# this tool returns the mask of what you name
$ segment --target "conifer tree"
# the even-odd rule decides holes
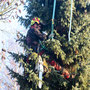
[[[54,66],[47,64],[48,69],[43,76],[43,80],[42,81],[43,85],[41,89],[42,90],[73,90],[77,89],[84,90],[88,90],[89,88],[89,79],[88,81],[89,75],[89,69],[90,61],[89,63],[90,55],[90,44],[89,46],[90,40],[90,34],[89,36],[90,31],[89,12],[88,5],[89,7],[87,0],[79,0],[81,1],[75,0],[73,2],[73,13],[72,24],[71,39],[69,43],[68,40],[68,35],[70,16],[70,8],[71,10],[70,4],[71,4],[70,0],[57,0],[56,10],[55,15],[55,22],[54,39],[52,40],[48,38],[48,40],[46,40],[43,42],[41,42],[44,47],[44,53],[41,57],[44,61],[44,59],[48,62],[54,60],[56,63],[64,68],[69,71],[71,77],[68,79],[62,76],[62,71],[58,71]],[[23,90],[39,90],[38,84],[39,82],[38,74],[35,70],[35,66],[39,60],[38,53],[34,52],[33,51],[30,47],[29,49],[25,43],[25,36],[21,35],[21,38],[18,40],[21,46],[22,46],[25,48],[26,54],[23,54],[23,53],[20,55],[14,53],[10,53],[14,58],[17,61],[15,62],[19,62],[24,68],[24,72],[23,75],[19,75],[19,73],[16,73],[9,69],[12,76],[13,77],[17,78],[17,81],[20,86],[20,89]],[[36,16],[37,17],[41,18],[46,24],[43,28],[44,31],[45,29],[48,33],[48,35],[51,31],[51,24],[53,5],[53,0],[27,0],[28,4],[28,6],[25,6],[25,8],[27,12],[26,18],[20,17],[19,19],[22,24],[27,28],[30,26],[30,22],[32,18]],[[27,63],[27,58],[28,56],[29,63]],[[43,48],[41,47],[40,47],[41,49]]]

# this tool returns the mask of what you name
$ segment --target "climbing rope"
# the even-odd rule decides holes
[[[69,31],[68,36],[68,40],[70,43],[70,35],[71,29],[72,17],[72,8],[73,0],[71,0],[71,10],[70,21]]]
[[[52,19],[52,28],[51,35],[51,39],[53,39],[53,35],[54,27],[54,22],[55,12],[56,4],[56,0],[54,0],[53,12]],[[70,22],[69,31],[68,36],[68,40],[70,43],[70,34],[71,30],[72,18],[72,11],[73,13],[72,8],[73,0],[71,0],[71,9]],[[45,46],[40,43],[42,42],[38,42],[41,44],[42,48],[46,49],[46,47]]]
[[[53,39],[53,35],[54,27],[54,23],[55,11],[56,4],[56,0],[54,0],[54,5],[53,10],[52,21],[52,27],[51,36],[52,34],[51,38]]]

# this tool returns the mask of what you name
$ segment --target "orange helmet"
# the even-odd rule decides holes
[[[39,24],[43,22],[42,21],[40,18],[36,17],[32,19],[31,22],[31,26],[35,24],[35,23]]]

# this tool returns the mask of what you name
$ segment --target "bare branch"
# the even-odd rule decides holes
[[[23,4],[24,4],[24,1],[23,0],[18,0],[18,1],[17,0],[11,0],[11,2],[9,0],[6,0],[5,1],[3,0],[0,2],[0,20],[5,20],[8,19],[12,14],[9,14],[11,11],[13,11]],[[18,2],[21,2],[19,5]],[[5,17],[5,16],[7,16]],[[17,1],[17,2],[16,2]],[[19,12],[20,13],[20,12]],[[9,15],[8,14],[9,14]]]

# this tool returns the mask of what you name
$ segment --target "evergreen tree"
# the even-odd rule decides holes
[[[73,2],[73,14],[72,23],[71,40],[72,41],[68,42],[68,32],[69,28],[70,10],[71,9],[70,4],[71,4],[70,0],[57,0],[57,3],[55,15],[55,23],[54,38],[53,40],[49,39],[43,42],[41,42],[43,47],[45,47],[45,51],[43,55],[40,57],[44,60],[42,61],[46,60],[48,62],[54,60],[59,65],[66,69],[70,72],[70,76],[72,76],[68,79],[62,76],[62,71],[60,71],[56,70],[55,66],[49,65],[48,63],[48,72],[47,70],[44,76],[43,74],[43,82],[42,80],[43,85],[42,90],[69,90],[67,89],[72,90],[78,89],[83,90],[88,90],[89,88],[89,82],[90,80],[88,80],[89,74],[89,69],[90,61],[89,63],[90,55],[90,47],[89,42],[90,44],[90,34],[89,36],[90,30],[90,23],[88,17],[89,19],[89,12],[88,5],[86,0],[79,0],[81,1],[75,0]],[[19,55],[14,53],[10,53],[14,58],[14,59],[22,65],[23,65],[24,69],[24,73],[23,75],[19,75],[19,73],[16,73],[9,69],[11,73],[12,76],[16,78],[21,90],[39,90],[38,85],[39,81],[38,74],[35,70],[35,66],[37,63],[39,59],[38,54],[31,49],[28,48],[26,44],[25,46],[25,38],[22,34],[21,37],[18,41],[20,42],[20,45],[24,47],[26,52],[26,54],[23,54]],[[34,16],[41,18],[46,24],[46,26],[42,28],[44,29],[42,30],[47,30],[48,33],[52,32],[51,31],[50,26],[51,28],[51,24],[53,5],[53,0],[27,0],[28,4],[28,6],[25,6],[25,8],[27,12],[26,18],[20,17],[19,19],[21,22],[26,28],[30,26],[30,21]],[[27,62],[28,59],[28,64]]]

